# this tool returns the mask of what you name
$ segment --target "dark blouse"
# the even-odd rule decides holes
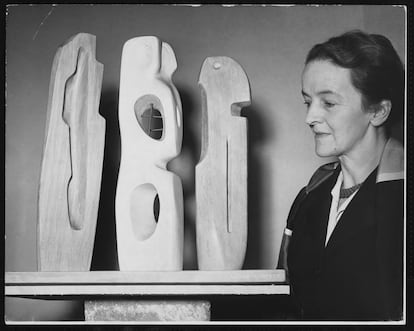
[[[288,248],[287,260],[292,296],[301,313],[301,317],[308,320],[379,320],[402,319],[402,287],[404,215],[403,210],[404,187],[402,179],[376,183],[377,168],[370,174],[345,210],[325,247],[325,240],[331,202],[331,191],[336,182],[340,170],[338,166],[328,178],[317,187],[306,194],[302,190],[291,209],[287,226],[293,231]]]

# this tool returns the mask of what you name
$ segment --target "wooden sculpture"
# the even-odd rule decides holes
[[[250,91],[247,77],[241,66],[229,57],[209,57],[204,61],[199,78],[203,104],[202,113],[202,142],[200,162],[196,165],[196,232],[198,265],[200,270],[228,270],[241,269],[244,261],[247,243],[247,119],[240,116],[241,108],[250,104]]]
[[[98,112],[103,70],[103,65],[95,60],[96,37],[85,33],[81,33],[74,36],[58,49],[54,59],[49,90],[46,129],[40,178],[38,208],[38,270],[43,271],[88,271],[91,263],[98,209],[104,148],[105,121]]]
[[[121,158],[116,197],[116,223],[119,270],[140,270],[144,271],[179,270],[183,269],[183,197],[181,179],[166,168],[168,162],[180,153],[182,140],[182,114],[180,97],[172,81],[172,75],[177,67],[175,56],[171,46],[155,37],[148,36],[131,39],[125,43],[122,54],[119,102],[119,120],[121,139]]]

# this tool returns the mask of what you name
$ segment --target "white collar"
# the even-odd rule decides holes
[[[336,182],[331,191],[332,198],[326,235],[325,242],[325,246],[326,246],[332,233],[334,230],[340,218],[348,205],[357,192],[357,190],[353,193],[338,207],[339,203],[339,199],[340,189],[342,185],[343,181],[343,174],[341,169]]]
[[[335,200],[335,205],[337,209],[337,213],[339,213],[343,212],[346,207],[350,202],[358,190],[354,192],[344,201],[338,209],[338,206],[340,191],[343,181],[343,174],[342,170],[341,170],[338,176],[336,183],[332,189],[331,192],[332,198],[334,202]]]

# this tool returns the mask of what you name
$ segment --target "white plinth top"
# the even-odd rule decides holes
[[[285,270],[248,270],[226,271],[205,271],[187,270],[189,271],[165,272],[131,272],[109,271],[71,272],[5,272],[5,295],[25,297],[38,296],[55,298],[69,296],[101,296],[105,295],[126,296],[147,296],[230,295],[262,295],[289,294],[289,287],[286,283]]]

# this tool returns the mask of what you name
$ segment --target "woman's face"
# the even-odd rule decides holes
[[[343,68],[333,64],[329,61],[325,60],[315,60],[307,64],[304,69],[302,76],[302,93],[307,109],[306,123],[310,126],[314,134],[316,154],[320,156],[338,156],[346,155],[358,150],[364,139],[367,139],[367,134],[370,123],[370,113],[363,110],[362,95],[353,85],[351,81],[351,73],[349,69]]]

